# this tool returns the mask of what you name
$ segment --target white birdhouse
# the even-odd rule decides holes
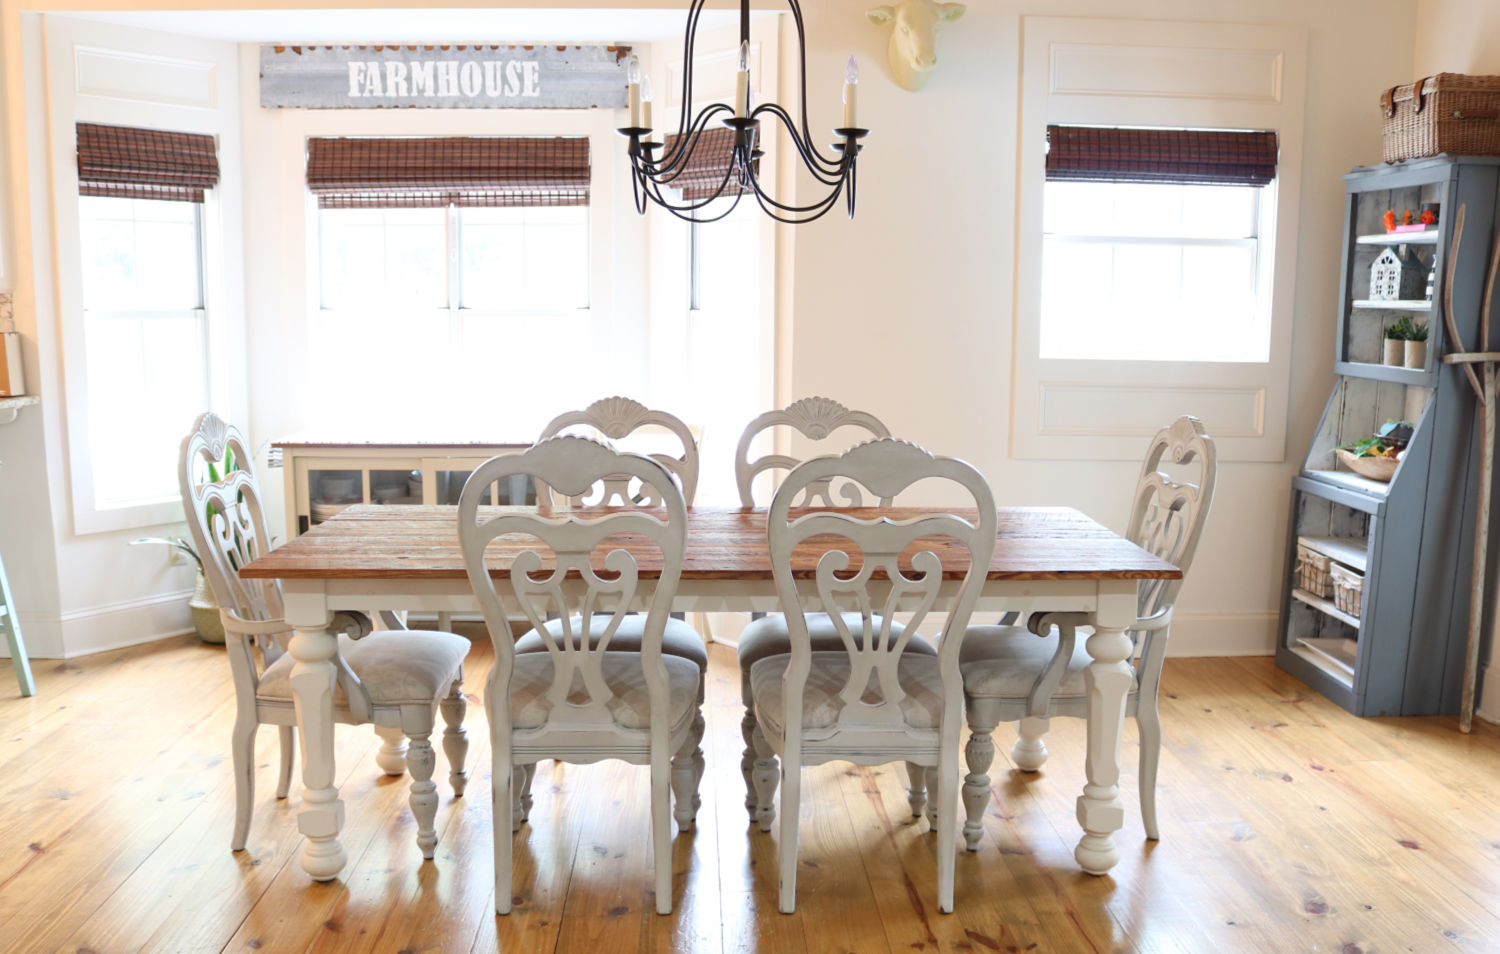
[[[1393,247],[1385,247],[1371,265],[1369,299],[1377,301],[1420,300],[1425,286],[1425,272],[1415,254],[1408,251],[1405,257],[1399,257]]]

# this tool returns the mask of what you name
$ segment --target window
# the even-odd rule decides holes
[[[80,276],[89,476],[94,510],[111,510],[178,499],[176,464],[182,431],[195,411],[209,406],[210,388],[204,284],[202,206],[205,189],[216,185],[218,169],[212,136],[88,124],[78,124]]]
[[[1135,460],[1141,444],[1167,420],[1192,412],[1215,434],[1221,460],[1284,460],[1297,268],[1306,32],[1299,28],[1155,20],[1025,17],[1023,21],[1015,245],[1015,352],[1011,366],[1011,454],[1023,458]],[[1005,255],[1008,236],[999,235],[995,252]]]
[[[197,203],[93,196],[79,197],[90,446],[95,507],[105,509],[177,498],[176,462],[183,424],[193,410],[207,406],[208,392],[199,208]]]
[[[390,367],[398,351],[400,367],[446,370],[425,386],[436,400],[453,408],[473,408],[495,381],[485,365],[496,353],[536,354],[581,329],[572,320],[587,315],[591,303],[589,139],[582,137],[475,137],[436,139],[309,139],[307,182],[317,201],[318,286],[311,331],[313,354],[338,357],[341,366]],[[355,404],[339,374],[321,378],[314,389],[323,424],[353,427],[418,425],[431,409],[414,406],[402,389],[362,389]],[[518,361],[508,369],[507,386],[525,389],[546,387],[541,364]]]

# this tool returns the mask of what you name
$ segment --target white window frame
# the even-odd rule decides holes
[[[1298,27],[1116,19],[1023,17],[1019,132],[1015,357],[1012,403],[1011,454],[1014,458],[1137,460],[1142,442],[1167,421],[1184,412],[1201,416],[1216,440],[1222,460],[1284,461],[1296,269],[1306,58],[1306,29]],[[1260,247],[1271,255],[1270,346],[1266,362],[1136,361],[1042,359],[1040,352],[1042,223],[1046,130],[1047,124],[1269,130],[1279,134],[1278,180],[1266,187],[1274,218],[1261,220]]]
[[[48,85],[52,99],[48,120],[52,146],[53,213],[57,246],[57,307],[62,353],[69,489],[74,533],[81,535],[172,524],[184,519],[180,498],[116,507],[100,507],[94,497],[83,307],[76,143],[76,123],[92,122],[215,136],[220,172],[219,187],[207,191],[200,211],[205,343],[209,407],[184,409],[182,427],[185,435],[197,413],[210,409],[237,421],[246,418],[245,371],[230,358],[244,354],[243,287],[238,209],[241,205],[237,49],[233,44],[205,43],[198,55],[184,55],[179,37],[104,24],[49,18],[46,24]]]

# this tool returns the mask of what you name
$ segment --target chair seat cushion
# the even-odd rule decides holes
[[[813,652],[804,692],[802,728],[814,738],[819,730],[831,730],[837,725],[845,704],[840,695],[851,673],[850,658],[846,652]],[[898,681],[906,694],[899,704],[905,723],[912,728],[929,729],[938,727],[942,706],[941,680],[936,656],[904,653],[898,664]],[[750,669],[750,680],[757,718],[777,736],[785,735],[785,705],[782,680],[791,659],[790,653],[761,659]]]
[[[976,697],[1023,699],[1029,694],[1036,678],[1047,666],[1057,651],[1060,638],[1055,630],[1045,637],[1039,637],[1020,626],[974,626],[966,630],[960,654],[960,666],[966,695]],[[1080,697],[1085,694],[1084,671],[1092,661],[1085,647],[1087,634],[1079,633],[1076,638],[1073,654],[1053,695],[1054,699]]]
[[[761,659],[791,652],[789,631],[784,614],[774,614],[753,621],[746,626],[739,638],[737,648],[738,665],[742,671],[748,671]],[[845,652],[845,646],[829,614],[814,613],[806,615],[812,652]],[[914,634],[904,651],[925,655],[935,655],[935,649],[919,635]],[[862,616],[858,613],[843,613],[843,619],[857,640],[862,630]],[[901,624],[895,623],[892,631],[899,634],[902,630]],[[876,616],[874,624],[878,627],[881,618]]]
[[[681,620],[667,618],[663,634],[662,651],[664,655],[687,659],[693,662],[701,672],[706,671],[708,663],[707,649],[703,639],[691,625]],[[641,651],[646,616],[637,614],[625,617],[610,640],[607,652],[622,652],[637,653]],[[515,650],[519,655],[547,651],[542,635],[534,628],[515,641]],[[546,628],[556,639],[562,632],[562,621],[555,619],[547,622]],[[579,628],[579,617],[573,616],[572,629],[576,633]],[[608,616],[598,616],[600,626],[607,624]],[[597,643],[597,639],[591,639],[591,646]]]
[[[628,729],[645,729],[649,726],[650,707],[641,654],[637,653],[606,651],[600,659],[603,679],[615,695],[605,704],[615,724]],[[510,690],[512,721],[514,729],[536,729],[546,723],[553,706],[547,695],[554,679],[554,659],[550,652],[516,655]],[[662,659],[668,675],[669,713],[669,734],[678,731],[693,719],[700,681],[699,668],[689,660],[664,655]]]
[[[433,702],[447,694],[452,684],[461,674],[463,661],[470,648],[469,639],[446,632],[406,630],[378,630],[356,641],[346,636],[338,636],[339,651],[368,693],[373,704],[384,705]],[[289,679],[295,660],[289,653],[283,655],[265,670],[257,688],[256,698],[263,701],[291,701],[292,695]],[[336,706],[348,706],[347,697],[342,687],[337,687],[335,699]]]

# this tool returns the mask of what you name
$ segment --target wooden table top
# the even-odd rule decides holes
[[[434,580],[467,578],[458,542],[456,506],[353,506],[240,569],[241,576],[249,578]],[[988,575],[989,580],[1106,580],[1181,579],[1181,571],[1071,508],[1005,508],[998,509],[997,544]],[[766,539],[765,509],[691,507],[682,580],[771,580],[772,574]],[[531,546],[531,542],[501,537],[487,550],[493,573],[507,570],[515,554]],[[850,510],[859,516],[884,515],[898,520],[931,513],[927,508],[888,507]],[[798,576],[810,577],[822,548],[806,544],[793,557]],[[933,547],[945,565],[945,577],[960,578],[967,564],[961,557],[946,559],[942,541]],[[660,569],[650,550],[637,556],[640,573],[646,577]]]

